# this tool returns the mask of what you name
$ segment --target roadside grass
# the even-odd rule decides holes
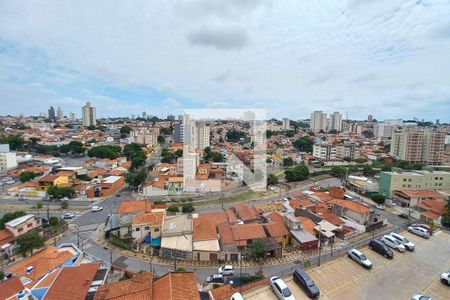
[[[206,206],[221,205],[222,200],[224,204],[229,203],[241,202],[246,201],[257,199],[263,197],[263,195],[257,192],[250,190],[251,191],[246,191],[239,194],[227,197],[216,199],[209,200],[205,201],[193,202],[194,207],[195,206]]]

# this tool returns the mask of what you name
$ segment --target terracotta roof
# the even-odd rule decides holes
[[[61,271],[58,276],[49,289],[45,297],[46,300],[84,300],[100,265],[100,262],[96,262],[92,263],[87,263],[76,266],[64,267]]]
[[[144,224],[150,224],[153,226],[162,226],[162,224],[164,217],[164,212],[160,211],[162,212],[156,212],[139,214],[134,217],[132,223],[133,225]]]
[[[443,203],[435,200],[430,199],[426,199],[419,204],[419,207],[427,211],[431,211],[438,215],[442,214],[446,207],[446,204]]]
[[[395,190],[394,193],[398,192],[403,194],[409,197],[433,198],[446,198],[446,196],[442,194],[437,191],[431,190]]]
[[[217,229],[219,234],[220,240],[222,245],[232,244],[236,244],[233,235],[230,225],[225,223],[220,223],[217,225]]]
[[[7,299],[14,296],[21,291],[25,289],[19,277],[13,277],[0,283],[0,299]]]
[[[339,226],[343,224],[344,222],[337,216],[332,213],[328,212],[324,212],[324,213],[318,215],[318,216],[336,226]]]
[[[230,209],[226,209],[225,211],[227,215],[228,219],[230,223],[236,223],[238,219],[237,218],[236,214]]]
[[[243,246],[247,245],[247,240],[259,239],[267,237],[267,236],[264,229],[262,224],[243,224],[239,225],[234,225],[230,226],[233,234],[233,237],[239,246]]]
[[[63,176],[67,176],[69,177],[74,175],[75,173],[74,171],[66,170],[61,170],[63,171],[59,171],[54,175],[58,177]]]
[[[32,256],[24,259],[20,261],[16,264],[7,269],[7,273],[12,273],[18,277],[25,276],[33,281],[37,280],[47,273],[63,264],[73,257],[74,255],[71,251],[62,249],[52,246],[48,246],[48,247],[38,252]],[[29,274],[26,274],[26,268],[33,265],[33,272]]]
[[[200,215],[201,217],[209,219],[212,221],[214,221],[216,224],[221,223],[227,222],[228,217],[226,212],[224,211],[219,211],[217,212],[212,212]]]
[[[3,229],[5,230],[0,230],[0,246],[4,246],[3,245],[12,241],[15,240],[15,236],[7,229]]]
[[[284,217],[277,212],[271,212],[267,217],[273,222],[284,223]]]
[[[245,203],[239,203],[234,206],[236,211],[236,213],[241,220],[245,222],[247,221],[251,221],[259,219],[260,217],[255,208],[252,206]]]
[[[314,228],[316,225],[311,219],[304,217],[299,216],[299,217],[296,218],[303,222],[303,229],[314,236],[316,235],[316,232]]]
[[[193,241],[213,240],[218,238],[216,228],[216,222],[208,218],[201,215],[198,217],[193,219]]]
[[[152,299],[152,273],[139,273],[132,278],[127,280],[120,281],[110,284],[105,285],[100,287],[94,296],[94,300],[147,300]]]
[[[431,211],[427,211],[422,214],[424,215],[435,220],[439,218],[440,214],[439,214],[435,212],[430,210]]]
[[[311,200],[307,199],[291,199],[293,200],[289,200],[289,202],[290,206],[294,209],[299,208],[310,206],[314,204]]]
[[[122,200],[117,210],[118,215],[119,214],[134,213],[141,211],[151,212],[151,203],[146,200]]]
[[[195,273],[191,272],[172,272],[167,274],[156,280],[153,284],[153,300],[158,300],[162,299],[167,300],[200,300],[200,296],[195,275]]]
[[[315,196],[321,200],[326,202],[334,199],[338,199],[332,196],[327,193],[321,192],[316,192],[312,195]]]
[[[47,175],[43,177],[40,179],[38,180],[41,182],[52,182],[53,184],[54,180],[58,177],[57,176],[49,174],[50,175]]]
[[[362,204],[350,200],[335,199],[328,202],[331,204],[335,204],[351,210],[361,214],[368,213],[370,212],[370,208]]]
[[[267,223],[263,224],[266,231],[270,237],[274,237],[276,240],[279,243],[283,241],[284,236],[288,235],[289,233],[286,227],[283,223],[279,223],[277,222],[275,223]]]

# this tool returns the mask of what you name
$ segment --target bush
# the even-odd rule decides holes
[[[52,226],[57,226],[59,223],[59,219],[57,217],[53,216],[52,215],[49,219],[49,224]]]
[[[186,270],[184,268],[180,267],[179,266],[176,270],[176,272],[186,272]]]
[[[385,196],[383,194],[379,193],[375,193],[371,196],[371,200],[375,202],[376,203],[381,205],[385,203]]]
[[[36,207],[39,209],[41,209],[43,206],[43,202],[41,201],[37,201],[36,203]]]
[[[176,213],[180,211],[179,207],[176,205],[172,205],[168,207],[167,210],[169,212]]]
[[[263,279],[264,277],[265,279],[264,275],[260,274],[256,274],[254,275],[244,276],[240,277],[243,283],[246,284]]]
[[[285,177],[288,182],[306,180],[309,176],[309,172],[308,168],[305,164],[301,164],[292,168],[286,169],[285,172]]]
[[[162,204],[165,202],[162,200],[156,200],[155,199],[154,204]]]
[[[61,201],[61,208],[63,209],[67,209],[69,205],[69,202],[65,200],[66,201]]]
[[[195,211],[195,209],[192,204],[193,203],[185,203],[187,204],[183,204],[182,208],[182,212],[185,213],[191,213]]]

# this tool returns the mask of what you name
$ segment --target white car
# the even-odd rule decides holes
[[[450,286],[450,269],[448,272],[444,273],[441,274],[440,277],[441,282],[445,284]]]
[[[401,235],[393,232],[389,235],[392,237],[397,240],[405,246],[406,250],[410,251],[414,251],[415,247],[414,243],[413,243]]]
[[[421,227],[417,227],[411,226],[409,227],[408,228],[408,232],[415,234],[424,238],[429,239],[430,237],[429,232],[425,229]]]
[[[371,269],[372,267],[372,263],[363,253],[356,249],[352,249],[348,251],[348,257],[352,259],[367,269]]]
[[[270,284],[272,289],[279,299],[284,300],[295,300],[295,298],[289,288],[283,280],[276,276],[274,276],[270,278]]]
[[[92,212],[97,212],[103,210],[103,207],[101,206],[94,205],[96,206],[92,206],[91,209]]]
[[[231,265],[225,265],[221,266],[218,270],[219,275],[220,274],[227,275],[233,275],[234,271],[234,267]]]
[[[417,294],[418,295],[414,295],[411,299],[412,300],[433,300],[433,298],[428,296]]]
[[[72,219],[76,216],[75,215],[74,213],[67,212],[63,214],[62,217],[64,219]]]
[[[238,292],[236,293],[234,293],[230,298],[230,300],[244,300],[243,296]]]
[[[389,235],[384,235],[381,239],[381,240],[383,243],[391,248],[396,250],[400,252],[405,252],[406,250],[405,246],[399,241],[395,238]]]

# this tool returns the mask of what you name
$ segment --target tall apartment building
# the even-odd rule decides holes
[[[334,130],[338,131],[338,132],[342,131],[342,114],[339,113],[339,112],[335,112],[329,115],[327,131]]]
[[[395,131],[392,136],[390,155],[398,159],[414,163],[426,163],[432,165],[438,165],[443,162],[445,133],[433,132],[432,128],[427,128],[423,129],[414,127],[405,127]]]
[[[442,171],[433,171],[433,172],[421,170],[419,171],[391,172],[380,172],[380,184],[379,191],[388,197],[392,195],[392,190],[437,190],[450,193],[450,173]]]
[[[55,110],[53,106],[52,105],[48,111],[48,118],[52,120],[56,119],[56,114]]]
[[[326,131],[327,129],[327,114],[322,112],[323,111],[314,111],[311,115],[311,120],[310,127],[311,131],[316,132],[320,132],[321,130]]]
[[[329,159],[336,159],[336,147],[331,143],[318,143],[313,145],[313,156],[324,160]]]
[[[192,144],[195,148],[196,149],[203,149],[210,146],[210,127],[205,125],[207,124],[203,121],[198,121],[194,123],[192,135]]]
[[[283,118],[283,124],[282,126],[283,130],[287,131],[288,130],[290,129],[290,120],[287,118]]]
[[[70,121],[72,121],[72,122],[76,120],[76,116],[75,113],[71,112],[70,113]]]
[[[130,135],[133,139],[135,143],[137,143],[147,145],[151,147],[156,147],[158,143],[157,139],[160,131],[158,127],[150,127],[152,128],[144,127],[134,127],[130,133]]]
[[[346,143],[334,145],[334,144],[327,142],[318,143],[313,145],[313,155],[316,157],[324,160],[343,159],[347,157],[353,160],[359,157],[360,153],[359,146],[354,143]]]
[[[87,127],[92,126],[96,126],[96,108],[92,106],[90,102],[87,102],[85,106],[82,107],[82,122],[83,126]]]
[[[62,110],[58,105],[57,112],[57,118],[58,120],[62,120],[64,117],[64,115]]]
[[[16,168],[18,165],[15,152],[10,152],[9,148],[9,144],[1,144],[0,147],[0,173],[2,173],[14,168]]]

